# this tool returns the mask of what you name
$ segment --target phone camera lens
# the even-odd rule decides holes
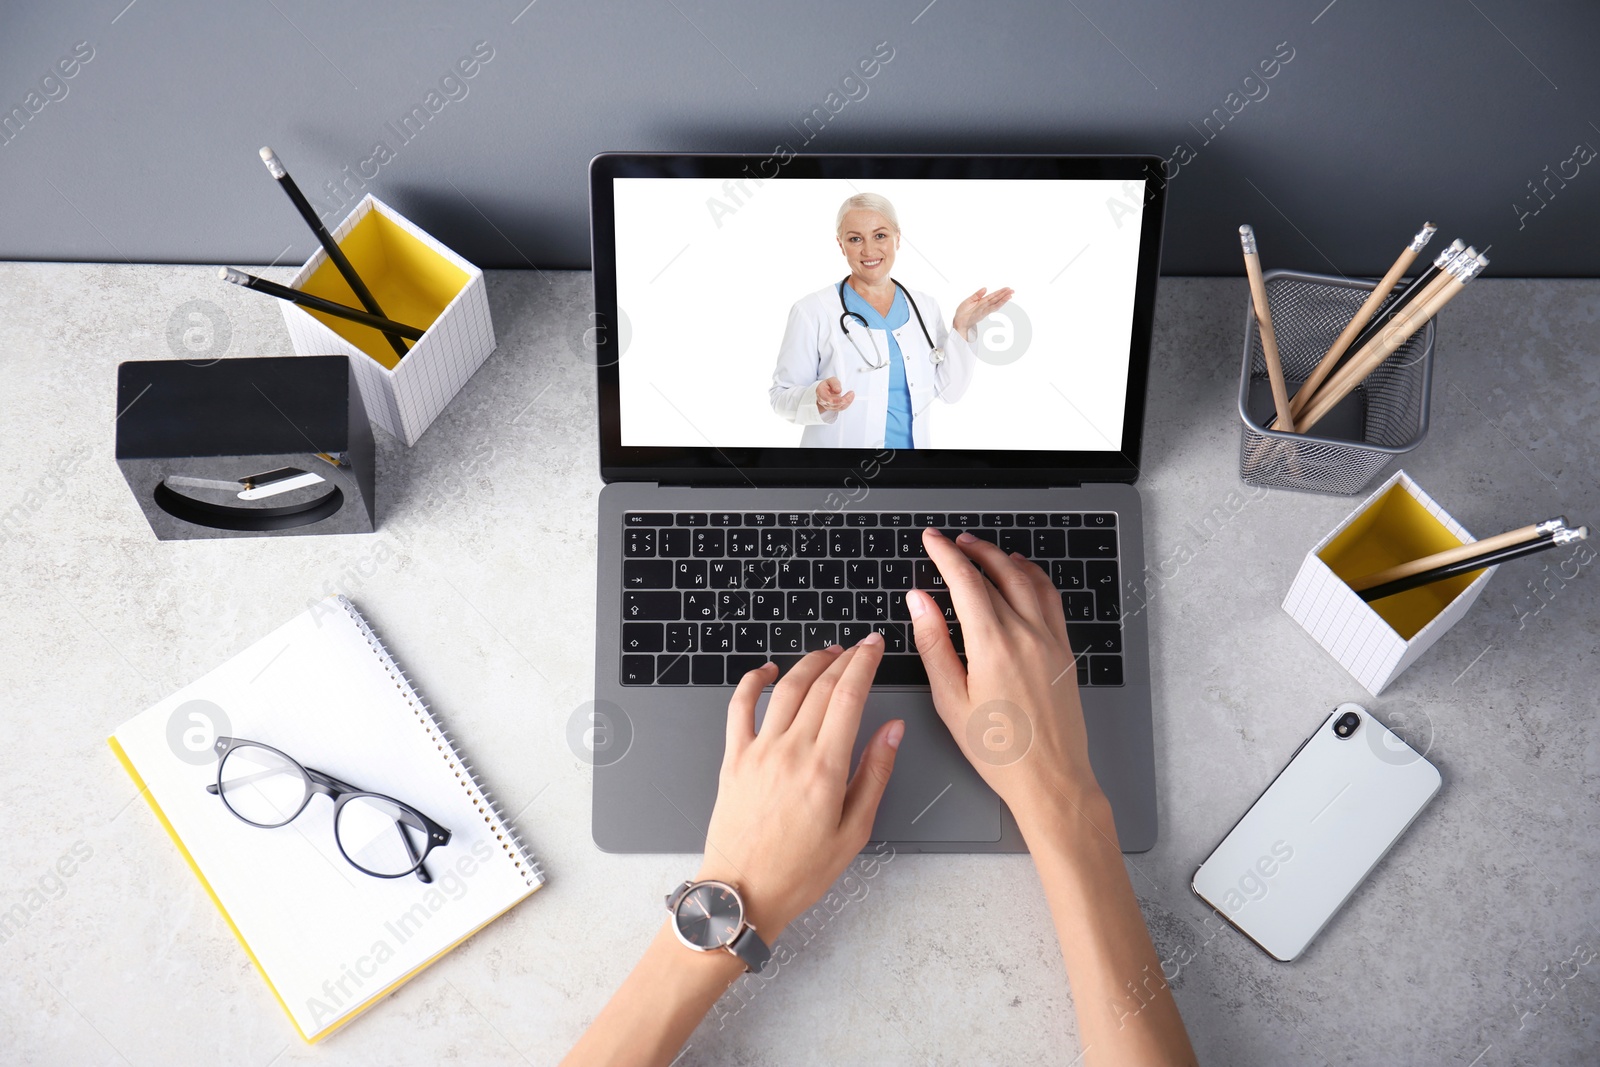
[[[1353,734],[1360,724],[1360,716],[1354,712],[1347,712],[1337,719],[1334,726],[1334,732],[1342,739],[1347,739]]]

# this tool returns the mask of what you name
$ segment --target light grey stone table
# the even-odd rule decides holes
[[[662,920],[661,893],[694,868],[691,857],[602,855],[589,840],[589,773],[564,740],[569,715],[590,696],[597,472],[593,372],[580,356],[590,285],[587,274],[495,273],[488,280],[500,348],[413,449],[379,434],[377,535],[157,543],[112,461],[115,368],[119,360],[288,353],[277,305],[219,284],[208,267],[0,265],[0,512],[3,850],[0,867],[0,1062],[53,1064],[554,1063],[600,1008]],[[1243,282],[1169,279],[1160,288],[1143,479],[1149,561],[1165,565],[1149,593],[1161,831],[1156,849],[1126,862],[1202,1062],[1218,1064],[1590,1064],[1600,1061],[1600,741],[1596,725],[1600,589],[1593,564],[1562,579],[1554,553],[1505,565],[1469,614],[1380,698],[1370,698],[1278,606],[1304,554],[1356,501],[1288,492],[1240,493],[1235,402]],[[366,611],[462,740],[548,866],[549,885],[319,1047],[305,1047],[104,743],[118,725],[336,589]],[[1079,1054],[1071,1000],[1042,896],[1027,858],[897,855],[774,977],[730,995],[694,1036],[680,1064],[1065,1064]],[[1478,535],[1552,514],[1599,522],[1600,282],[1482,280],[1441,321],[1430,436],[1403,466]],[[1212,918],[1187,887],[1194,868],[1328,710],[1344,698],[1361,701],[1428,748],[1446,778],[1443,792],[1299,963],[1278,964]]]

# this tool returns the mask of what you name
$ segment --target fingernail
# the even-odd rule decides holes
[[[963,531],[956,539],[957,543],[964,544],[970,544],[978,540],[972,533]]]
[[[903,737],[905,725],[903,720],[896,720],[890,724],[885,736],[885,742],[892,749],[898,749]]]
[[[913,620],[920,618],[928,609],[927,604],[922,594],[917,591],[910,591],[906,597],[906,603],[910,614]]]
[[[873,631],[857,643],[864,646],[881,645],[884,639],[881,633]]]
[[[1013,551],[1009,555],[1012,560],[1019,562],[1025,562],[1027,558],[1020,553]]]
[[[833,654],[837,654],[844,651],[844,647],[840,644],[835,643],[835,644],[827,646],[827,651]]]
[[[936,537],[944,537],[943,533],[939,529],[930,526],[925,529],[925,532],[931,534]]]

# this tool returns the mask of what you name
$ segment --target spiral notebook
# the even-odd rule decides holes
[[[121,726],[108,741],[305,1040],[315,1042],[346,1023],[540,887],[545,876],[447,733],[350,600],[328,597],[212,672]],[[431,886],[413,876],[380,880],[353,867],[337,848],[331,799],[317,794],[290,824],[267,830],[240,821],[206,788],[218,775],[212,746],[218,734],[256,741],[285,752],[304,766],[413,806],[451,831],[451,840],[426,858]]]

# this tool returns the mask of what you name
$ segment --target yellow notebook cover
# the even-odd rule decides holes
[[[315,1043],[362,1012],[544,884],[542,869],[457,752],[457,747],[354,606],[342,596],[326,599],[214,671],[123,725],[108,741],[304,1039]],[[349,865],[335,843],[331,800],[317,795],[289,825],[265,830],[238,820],[206,786],[216,781],[217,765],[211,748],[218,734],[261,742],[287,753],[304,766],[412,805],[451,831],[451,842],[430,852],[426,866],[433,880],[375,878]]]

